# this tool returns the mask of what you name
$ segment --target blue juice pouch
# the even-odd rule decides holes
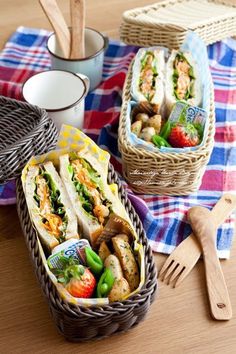
[[[85,251],[85,247],[91,247],[87,239],[70,239],[57,246],[53,249],[53,254],[48,257],[47,262],[49,269],[63,269],[63,263],[61,260],[62,256],[67,258],[72,257],[76,260],[78,260],[79,263],[84,265],[86,260]]]
[[[199,107],[192,106],[184,102],[178,101],[175,105],[172,111],[168,120],[172,123],[190,123],[194,125],[198,130],[201,138],[202,139],[206,122],[208,116],[207,112],[203,109]]]

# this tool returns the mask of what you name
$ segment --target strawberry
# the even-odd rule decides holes
[[[88,298],[92,296],[94,290],[96,285],[96,281],[95,278],[91,272],[88,268],[84,268],[84,273],[81,275],[76,275],[75,277],[71,278],[69,282],[66,286],[67,291],[73,296],[75,297],[82,298]]]
[[[89,269],[77,263],[77,261],[73,259],[64,260],[64,266],[65,266],[63,270],[61,269],[53,272],[57,275],[58,282],[61,283],[72,296],[80,298],[87,298],[91,297],[93,293],[96,286],[96,280],[94,276]]]
[[[172,145],[170,146],[179,148],[188,147],[192,147],[197,145],[200,143],[200,139],[198,131],[194,126],[194,125],[190,123],[180,124],[182,123],[177,123],[172,126],[170,133],[168,137],[168,142]]]

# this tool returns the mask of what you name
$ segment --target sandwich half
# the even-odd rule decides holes
[[[70,201],[64,186],[52,162],[46,162],[46,163],[29,167],[26,177],[25,190],[25,195],[28,208],[33,222],[39,234],[41,241],[51,250],[59,244],[70,238],[78,238],[77,219]]]
[[[141,48],[136,55],[132,71],[131,93],[136,102],[145,102],[145,101],[153,105],[154,111],[159,113],[161,109],[163,103],[164,97],[164,87],[163,82],[165,66],[164,55],[164,51],[159,49],[152,48],[148,49]]]
[[[81,229],[84,237],[88,238],[92,245],[96,245],[96,240],[102,232],[104,227],[110,216],[113,212],[127,220],[128,217],[124,208],[121,202],[111,191],[106,181],[107,175],[105,171],[103,171],[101,166],[95,158],[85,150],[83,151],[70,153],[60,156],[60,174],[72,203]]]
[[[187,52],[180,52],[173,50],[169,58],[167,63],[166,76],[166,104],[168,115],[177,101],[183,101],[191,105],[196,106],[200,106],[202,101],[201,86],[200,77],[198,71],[197,65],[192,57],[191,53]]]

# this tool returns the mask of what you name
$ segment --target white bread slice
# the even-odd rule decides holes
[[[153,48],[147,49],[141,48],[136,55],[132,71],[131,94],[135,101],[140,102],[147,101],[147,99],[139,89],[139,85],[141,69],[141,62],[147,52],[152,52],[156,59],[156,63],[155,67],[158,75],[155,79],[155,94],[150,102],[152,104],[156,107],[156,113],[160,113],[164,100],[164,76],[165,68],[164,51],[159,49],[151,49]]]
[[[60,193],[60,200],[62,204],[63,204],[65,208],[68,221],[65,238],[67,240],[71,238],[78,238],[78,225],[75,213],[69,197],[67,193],[64,185],[52,162],[51,161],[44,163],[44,167],[46,171],[50,174]]]
[[[80,227],[82,231],[83,236],[89,239],[93,243],[102,232],[103,228],[96,219],[92,217],[86,212],[82,206],[80,199],[73,182],[71,179],[71,176],[69,172],[68,167],[70,163],[68,153],[59,157],[60,163],[60,175],[64,184],[74,209]]]
[[[98,161],[87,149],[83,149],[79,151],[79,156],[89,162],[90,164],[94,169],[101,176],[102,184],[102,189],[105,196],[111,203],[113,212],[115,213],[126,220],[132,224],[121,201],[117,196],[113,194],[107,182],[107,171],[104,171],[104,167]]]
[[[26,176],[25,191],[25,195],[28,208],[31,218],[39,234],[40,238],[44,245],[48,247],[50,250],[52,249],[59,244],[59,241],[44,228],[42,221],[42,216],[40,215],[40,211],[34,198],[33,198],[35,190],[35,178],[39,173],[39,167],[37,166],[30,166]]]
[[[60,243],[59,242],[56,237],[50,234],[45,228],[42,221],[43,216],[40,214],[40,210],[34,198],[35,188],[35,179],[39,172],[39,166],[30,166],[27,173],[26,177],[25,190],[25,195],[28,208],[32,220],[39,234],[41,241],[51,250]],[[75,214],[72,206],[66,192],[63,184],[51,161],[44,164],[44,166],[46,171],[50,174],[60,193],[60,202],[64,205],[68,219],[68,223],[66,232],[65,239],[74,238],[78,238],[77,222]]]
[[[96,240],[103,230],[103,226],[100,224],[96,218],[94,218],[87,213],[82,206],[80,199],[70,175],[68,168],[70,163],[68,154],[60,156],[60,175],[65,186],[77,216],[78,222],[83,232],[83,236],[87,238],[91,241],[92,245],[96,245]],[[131,223],[127,214],[121,202],[111,191],[107,183],[107,175],[103,168],[97,160],[85,149],[79,152],[79,157],[84,158],[98,173],[101,177],[101,188],[104,195],[112,205],[112,211],[129,222]]]

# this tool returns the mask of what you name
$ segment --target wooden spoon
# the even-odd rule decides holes
[[[217,255],[216,244],[216,228],[210,217],[210,212],[208,209],[201,207],[192,207],[188,212],[188,218],[191,224],[192,229],[195,235],[198,239],[201,245],[203,253],[205,266],[207,287],[212,317],[217,320],[229,320],[232,316],[232,310],[228,292],[224,277],[219,260]]]
[[[56,0],[39,0],[40,3],[46,15],[54,30],[60,46],[62,51],[65,58],[69,58],[70,52],[70,32],[65,21],[63,16],[57,4]]]
[[[73,59],[84,58],[85,54],[85,41],[84,37],[85,27],[85,4],[84,0],[70,0],[71,23],[71,47],[70,58]]]

